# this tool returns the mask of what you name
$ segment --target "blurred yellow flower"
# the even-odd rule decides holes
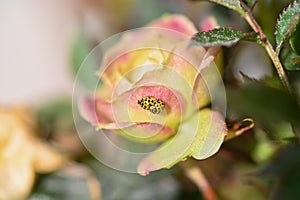
[[[66,159],[52,147],[50,145],[43,142],[34,134],[36,132],[35,127],[35,121],[31,112],[27,109],[23,107],[4,108],[0,106],[0,186],[0,199],[24,199],[30,192],[34,182],[35,177],[35,173],[46,173],[57,169],[65,164]]]

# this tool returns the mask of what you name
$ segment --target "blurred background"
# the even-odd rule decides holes
[[[72,89],[73,78],[72,73],[71,58],[72,48],[78,37],[82,34],[91,41],[96,43],[115,33],[132,28],[139,27],[166,12],[175,12],[188,13],[192,9],[194,13],[190,17],[195,18],[197,23],[205,14],[184,1],[179,1],[175,3],[171,1],[165,1],[163,4],[158,1],[150,1],[118,0],[113,2],[109,1],[89,0],[46,0],[40,1],[36,0],[18,1],[14,1],[2,0],[0,8],[0,20],[1,28],[0,39],[1,45],[0,49],[1,57],[0,62],[1,66],[0,70],[0,88],[3,95],[0,99],[0,103],[8,105],[19,103],[37,104],[58,96],[70,97]]]
[[[116,33],[133,28],[140,27],[165,13],[181,13],[187,15],[197,26],[204,18],[212,13],[212,9],[220,25],[226,25],[234,28],[247,27],[239,15],[224,8],[205,2],[194,2],[187,0],[166,0],[162,2],[157,0],[151,1],[139,0],[117,0],[113,2],[102,0],[42,0],[12,1],[2,0],[0,9],[1,31],[0,40],[1,44],[0,49],[1,57],[0,62],[1,66],[0,70],[0,90],[4,95],[0,99],[0,103],[8,105],[22,102],[23,103],[36,104],[60,95],[67,97],[71,95],[73,81],[72,68],[72,54],[78,38],[83,36],[94,45]],[[278,13],[291,1],[285,0],[272,6],[272,0],[267,0],[257,6],[258,19],[262,24],[268,36],[273,41],[274,26]],[[242,56],[237,59],[236,64],[242,69],[235,69],[237,72],[241,70],[259,77],[264,73],[271,74],[271,69],[264,69],[261,73],[253,67],[245,67],[243,55],[247,54],[259,60],[248,58],[248,62],[258,62],[263,64],[261,68],[265,68],[269,61],[260,57],[265,57],[262,48],[253,45],[258,51],[242,50]],[[264,10],[264,16],[259,15],[260,10]],[[273,7],[272,11],[264,9],[269,7]],[[254,67],[258,63],[253,63]],[[265,17],[266,13],[269,17]]]
[[[213,15],[221,26],[227,26],[246,31],[250,30],[238,14],[223,7],[202,1],[176,0],[113,0],[28,0],[24,1],[8,0],[0,0],[0,7],[0,113],[0,135],[6,143],[13,140],[18,133],[22,134],[23,142],[15,144],[18,151],[7,151],[10,158],[3,158],[6,146],[1,141],[0,177],[7,177],[0,182],[0,199],[102,199],[106,200],[125,199],[131,200],[162,199],[204,199],[196,186],[184,174],[180,167],[175,167],[170,170],[162,170],[145,177],[134,174],[125,174],[106,167],[98,162],[86,151],[77,135],[72,116],[71,98],[75,75],[82,62],[91,49],[103,40],[116,33],[130,29],[140,27],[165,13],[183,13],[192,20],[197,27],[208,16]],[[283,91],[272,65],[263,48],[256,44],[243,42],[231,49],[224,48],[224,78],[228,92],[228,109],[227,122],[232,125],[246,117],[253,117],[256,121],[256,127],[242,136],[226,143],[217,155],[204,161],[197,162],[221,199],[284,199],[299,199],[300,173],[295,170],[300,166],[300,153],[299,146],[291,146],[295,141],[290,125],[286,121],[297,121],[300,112],[297,103]],[[254,14],[270,41],[274,42],[274,30],[277,16],[291,1],[265,0],[259,2],[255,8]],[[296,91],[296,95],[300,93],[300,79],[299,72],[287,73]],[[49,166],[36,166],[23,160],[24,157],[38,160],[34,163],[48,163]],[[13,166],[23,166],[28,176],[18,175],[19,168]],[[19,152],[34,147],[32,151],[21,157]],[[253,83],[252,79],[261,81],[264,85]],[[34,148],[39,145],[44,146],[38,149]],[[25,180],[23,186],[18,182]],[[9,196],[15,192],[18,196]],[[20,192],[13,190],[18,187]]]

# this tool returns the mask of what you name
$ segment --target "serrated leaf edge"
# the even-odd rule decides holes
[[[193,40],[197,43],[196,37],[199,33],[203,33],[212,32],[217,30],[224,31],[235,31],[239,32],[240,36],[235,39],[233,39],[229,41],[224,41],[218,44],[218,45],[223,46],[229,47],[233,46],[239,42],[240,40],[251,41],[256,41],[252,39],[251,40],[251,36],[258,35],[258,33],[252,32],[245,33],[239,30],[234,29],[226,27],[219,27],[206,32],[200,32],[195,34],[192,38],[192,40]],[[200,44],[205,47],[212,46],[217,46],[215,45],[206,45]],[[259,37],[257,37],[256,42],[258,42],[260,45]]]
[[[233,4],[227,3],[224,1],[212,0],[208,0],[211,2],[224,6],[228,8],[236,11],[242,15],[244,16],[246,13],[244,9],[243,9],[241,5],[238,7],[234,6]]]
[[[283,39],[284,40],[280,43],[282,44],[277,44],[278,27],[279,23],[282,18],[283,15],[291,9],[292,9],[299,3],[298,0],[294,0],[291,4],[288,5],[288,7],[284,8],[282,12],[278,17],[277,20],[276,24],[275,31],[274,35],[276,36],[276,42],[277,48],[276,46],[276,50],[279,54],[280,48],[281,50],[282,45],[287,38]],[[293,19],[293,20],[292,19],[290,22],[289,26],[293,25],[292,24],[292,21],[294,20],[294,18],[300,17],[300,13],[298,14],[296,14]],[[291,31],[291,32],[286,35],[293,33],[292,32],[294,31]]]

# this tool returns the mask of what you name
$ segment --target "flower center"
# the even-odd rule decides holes
[[[148,110],[152,113],[155,114],[159,114],[164,109],[165,105],[163,101],[150,96],[148,96],[143,98],[139,100],[138,99],[138,103],[143,109]]]

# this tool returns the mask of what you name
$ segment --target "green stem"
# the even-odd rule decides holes
[[[273,47],[269,41],[266,37],[260,26],[254,18],[250,9],[248,9],[245,15],[242,15],[255,32],[259,33],[260,34],[260,38],[262,42],[262,45],[266,50],[274,65],[276,69],[280,79],[284,87],[289,93],[293,97],[293,93],[287,77],[280,60],[279,57],[279,51],[276,52]],[[292,128],[294,133],[298,138],[300,143],[300,130],[299,126],[295,123],[291,123]]]
[[[261,28],[254,18],[251,12],[251,10],[248,10],[246,14],[242,16],[245,18],[245,19],[255,32],[259,33],[261,41],[262,41],[262,45],[266,50],[274,65],[276,69],[280,79],[285,89],[291,94],[292,94],[292,90],[285,72],[278,56],[268,39],[266,37]]]

